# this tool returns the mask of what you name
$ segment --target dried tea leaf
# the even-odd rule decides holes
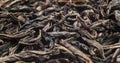
[[[88,0],[58,0],[58,2],[80,2],[85,3],[90,1]]]
[[[120,55],[118,55],[116,61],[118,62],[116,63],[120,63]]]
[[[118,10],[113,11],[115,12],[115,16],[116,20],[120,22],[120,11]]]
[[[0,8],[2,6],[10,0],[0,0]]]
[[[117,7],[115,6],[120,7],[119,4],[120,6],[120,0],[112,0],[111,2],[111,6],[114,7],[114,6]]]

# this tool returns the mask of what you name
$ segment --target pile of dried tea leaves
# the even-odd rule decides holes
[[[120,0],[0,0],[0,52],[0,63],[120,63],[120,11]]]

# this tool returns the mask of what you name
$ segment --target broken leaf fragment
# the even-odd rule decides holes
[[[120,11],[118,10],[116,10],[115,13],[115,19],[120,22]]]

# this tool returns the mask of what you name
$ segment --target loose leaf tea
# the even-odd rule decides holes
[[[0,63],[120,63],[120,0],[0,0]]]
[[[82,2],[85,3],[90,1],[88,0],[58,0],[58,2]]]

